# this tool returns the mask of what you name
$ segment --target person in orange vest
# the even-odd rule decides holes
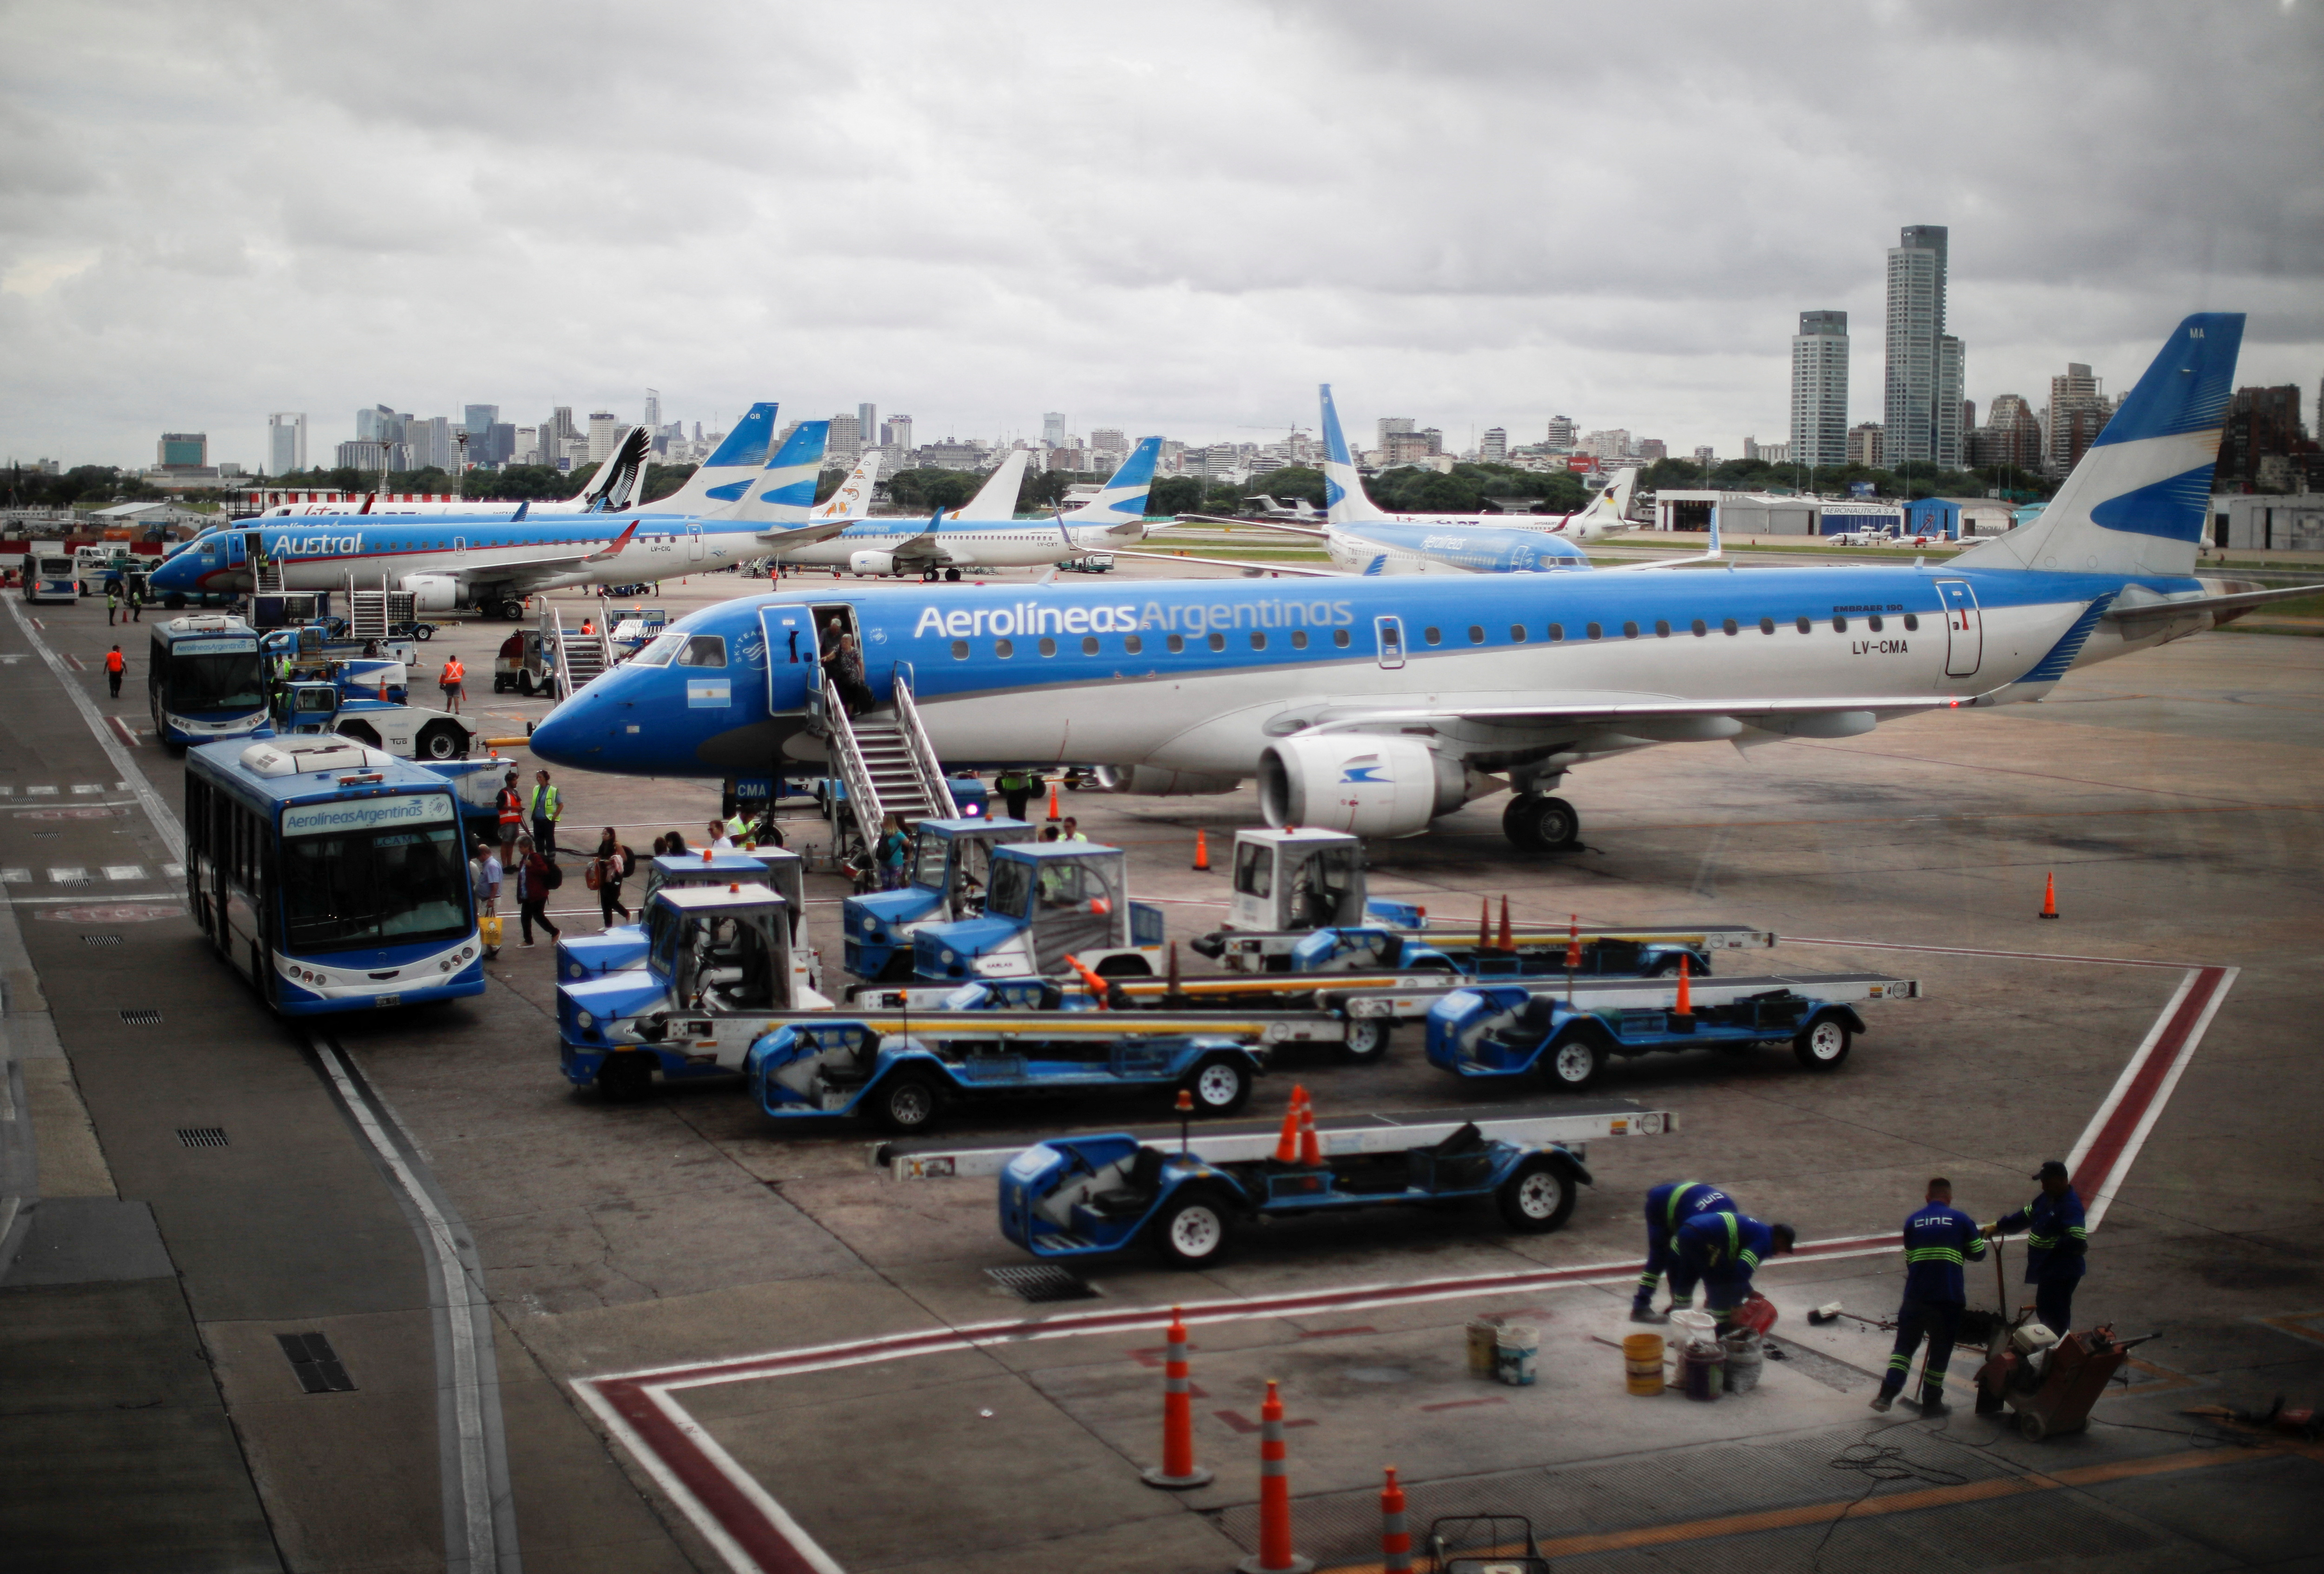
[[[512,770],[506,773],[503,786],[496,797],[501,847],[501,861],[505,870],[514,856],[515,843],[521,831],[525,807],[523,796],[518,789],[518,773]]]
[[[465,681],[465,667],[456,654],[447,657],[439,675],[439,687],[444,697],[446,709],[452,714],[458,715]]]
[[[117,699],[120,694],[125,665],[125,662],[118,644],[114,644],[105,659],[105,668],[109,684],[110,697]]]
[[[585,635],[590,635],[595,634],[593,622],[586,616],[580,631]]]

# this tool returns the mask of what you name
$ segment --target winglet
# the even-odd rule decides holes
[[[632,520],[621,534],[601,550],[586,557],[583,561],[593,562],[607,560],[619,555],[624,549],[639,528],[640,521]]]

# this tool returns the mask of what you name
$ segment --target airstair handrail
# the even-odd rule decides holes
[[[904,738],[928,801],[938,810],[940,819],[957,819],[959,812],[942,767],[926,731],[911,690],[912,671],[908,662],[898,662],[893,675],[893,694],[900,734]]]

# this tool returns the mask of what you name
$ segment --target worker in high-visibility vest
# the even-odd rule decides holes
[[[536,785],[531,794],[530,810],[534,843],[544,857],[552,859],[557,856],[556,835],[562,810],[560,792],[552,782],[547,770],[536,772]]]
[[[458,714],[465,681],[465,667],[456,654],[447,657],[439,675],[439,688],[444,697],[445,708],[451,714]]]
[[[108,679],[110,697],[117,699],[120,694],[125,665],[125,662],[119,645],[115,644],[105,658],[105,669]]]

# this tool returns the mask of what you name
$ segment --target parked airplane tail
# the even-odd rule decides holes
[[[1026,468],[1032,451],[1022,448],[1012,449],[969,502],[952,514],[955,522],[1006,523],[1014,521]]]
[[[1162,440],[1159,436],[1141,438],[1094,500],[1062,517],[1064,524],[1103,526],[1124,534],[1133,525],[1140,537]]]
[[[711,513],[742,498],[752,479],[766,463],[773,435],[778,405],[774,401],[753,403],[707,458],[675,494],[653,503],[657,511],[696,514]]]
[[[1342,433],[1330,384],[1321,384],[1320,391],[1325,457],[1323,468],[1325,480],[1327,522],[1335,525],[1388,519],[1388,515],[1373,503],[1366,493],[1352,454]]]
[[[1618,472],[1582,511],[1583,517],[1618,522],[1626,529],[1628,523],[1627,513],[1639,472],[1637,467],[1628,467]]]
[[[587,511],[599,512],[627,507],[641,486],[645,464],[650,450],[649,435],[641,425],[623,428],[611,452],[585,484],[580,496]]]
[[[2208,514],[2214,468],[2228,406],[2245,319],[2242,313],[2200,313],[2184,318],[2037,521],[1960,553],[1955,564],[2089,573],[2184,577],[2192,573]]]
[[[812,509],[810,517],[816,522],[833,520],[861,521],[868,516],[881,459],[881,450],[874,448],[864,451],[856,466],[836,491]]]
[[[741,498],[719,513],[718,517],[757,523],[764,534],[778,534],[807,524],[812,512],[830,424],[827,420],[802,421],[793,430],[754,477]]]

